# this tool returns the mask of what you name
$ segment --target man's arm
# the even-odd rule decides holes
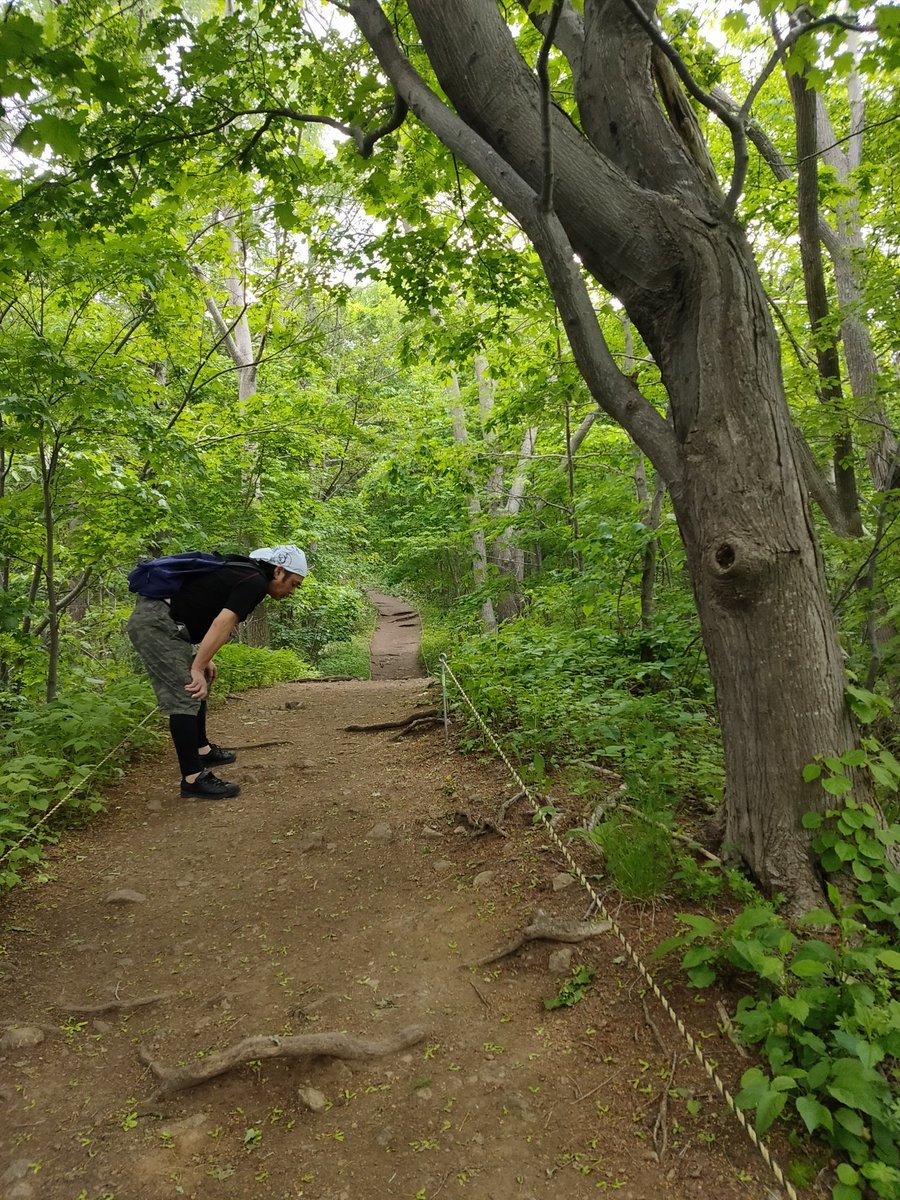
[[[199,646],[191,666],[191,680],[184,688],[194,699],[202,701],[208,695],[208,685],[206,672],[215,654],[229,639],[240,620],[238,614],[225,607],[216,617]]]

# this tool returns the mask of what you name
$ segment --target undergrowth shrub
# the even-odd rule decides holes
[[[77,822],[104,808],[96,787],[119,773],[123,756],[156,744],[160,739],[160,724],[155,719],[131,733],[127,749],[94,772],[93,768],[118,745],[155,703],[147,682],[134,676],[111,683],[101,690],[68,695],[37,707],[20,706],[4,715],[0,730],[0,853],[5,854],[65,794],[91,774],[90,785],[76,791],[54,817],[52,828],[42,829],[40,838],[30,840],[0,864],[0,888],[19,882],[21,870],[40,860],[40,843],[65,824]]]
[[[241,643],[229,642],[216,653],[216,661],[219,671],[216,687],[218,694],[313,677],[318,673],[295,652],[287,649],[271,650],[248,646]]]
[[[551,768],[582,759],[613,769],[623,776],[637,804],[658,808],[672,803],[676,797],[696,797],[706,801],[721,798],[723,774],[721,749],[710,684],[685,636],[657,634],[650,648],[656,658],[640,658],[648,650],[631,636],[614,634],[588,623],[577,629],[544,624],[539,614],[528,614],[489,637],[472,637],[453,653],[451,664],[478,709],[524,762],[539,752]],[[466,723],[469,711],[454,698],[451,684],[451,697],[457,716]],[[463,745],[480,746],[479,732],[474,727]]]
[[[850,1160],[839,1165],[832,1200],[858,1200],[867,1195],[900,1200],[900,950],[900,872],[892,865],[900,840],[900,825],[885,826],[873,805],[848,799],[843,807],[806,815],[804,825],[818,831],[813,846],[827,875],[856,880],[856,898],[849,904],[833,881],[825,885],[831,909],[811,912],[793,928],[769,906],[747,907],[729,925],[697,914],[679,914],[682,931],[657,947],[657,954],[683,950],[682,964],[693,986],[703,988],[725,973],[748,981],[752,992],[739,1001],[733,1021],[744,1041],[759,1048],[769,1071],[754,1066],[744,1073],[736,1104],[755,1111],[756,1130],[763,1134],[783,1112],[799,1115],[809,1133],[815,1132]],[[893,789],[900,780],[900,768],[890,756],[878,760],[889,765]]]
[[[360,630],[371,610],[365,599],[356,587],[324,582],[308,577],[302,588],[297,591],[291,603],[269,607],[269,624],[274,648],[294,651],[308,662],[316,663],[325,647],[331,643],[348,641]]]
[[[451,618],[434,604],[424,603],[419,609],[422,622],[422,632],[420,646],[420,656],[426,671],[429,675],[436,676],[440,675],[440,659],[443,654],[449,655],[459,640],[459,633]]]
[[[345,675],[360,679],[370,679],[370,661],[369,635],[356,635],[351,641],[330,644],[323,649],[318,662],[319,673],[324,677]]]
[[[660,894],[671,880],[674,858],[671,836],[667,831],[640,819],[623,813],[613,813],[609,818],[588,831],[581,829],[572,830],[572,834],[596,844],[602,852],[605,872],[621,894],[630,899],[646,900]]]

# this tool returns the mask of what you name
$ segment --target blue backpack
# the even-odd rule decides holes
[[[242,556],[223,556],[217,553],[195,552],[191,551],[141,561],[127,576],[130,591],[150,599],[170,599],[177,595],[185,584],[198,577],[228,565],[248,565],[260,569],[255,560]]]

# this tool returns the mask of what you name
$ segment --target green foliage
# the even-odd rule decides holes
[[[900,1057],[900,953],[895,949],[900,931],[900,873],[889,862],[900,843],[900,826],[883,827],[871,805],[857,805],[851,800],[843,807],[805,816],[804,825],[820,831],[814,845],[824,867],[857,879],[859,902],[845,903],[836,885],[827,884],[831,910],[812,911],[793,929],[768,906],[747,907],[729,925],[697,914],[678,914],[683,930],[657,947],[657,955],[682,950],[682,965],[694,987],[707,987],[723,972],[752,979],[753,992],[739,1001],[734,1020],[745,1042],[759,1046],[770,1072],[754,1067],[743,1074],[737,1105],[755,1110],[756,1130],[764,1133],[782,1112],[798,1114],[809,1132],[819,1134],[851,1161],[840,1166],[834,1200],[860,1200],[868,1187],[876,1197],[900,1198],[900,1095],[897,1088]]]
[[[613,813],[611,817],[593,827],[589,833],[582,830],[571,831],[576,835],[594,842],[602,849],[607,874],[618,890],[627,897],[644,901],[662,893],[671,880],[674,857],[671,836],[657,825],[626,814]]]
[[[152,721],[131,733],[127,748],[97,771],[93,768],[127,735],[152,705],[152,696],[146,683],[133,677],[88,693],[74,694],[40,706],[20,705],[2,716],[0,734],[0,854],[9,849],[58,801],[77,788],[38,836],[13,852],[0,868],[0,889],[19,882],[23,868],[40,860],[40,845],[67,824],[79,821],[104,808],[96,787],[120,772],[123,757],[159,743],[159,724]],[[90,775],[89,785],[78,786]]]
[[[357,588],[345,585],[324,582],[309,576],[290,604],[269,605],[269,621],[274,647],[294,650],[308,661],[316,663],[325,647],[331,643],[348,641],[356,633],[371,610]]]
[[[272,651],[235,642],[231,642],[222,647],[215,657],[219,672],[216,686],[220,692],[237,691],[313,677],[318,673],[294,652],[286,649]]]
[[[584,963],[581,967],[573,968],[570,977],[561,983],[556,995],[543,1000],[544,1009],[551,1010],[563,1007],[572,1007],[584,999],[596,975],[596,969]]]
[[[322,677],[337,676],[348,676],[360,679],[369,679],[371,675],[369,635],[354,636],[350,641],[328,645],[323,649],[318,662],[318,672]]]
[[[709,863],[698,863],[694,857],[687,853],[677,853],[676,858],[677,869],[674,873],[674,877],[678,883],[680,892],[688,899],[698,903],[703,903],[719,897],[725,889],[725,881],[721,871],[715,866]]]
[[[440,659],[442,655],[449,655],[453,648],[460,641],[460,633],[449,616],[433,603],[426,603],[419,608],[422,625],[422,632],[420,644],[420,655],[427,673],[436,677],[440,676]]]
[[[884,926],[896,937],[900,936],[900,873],[891,857],[891,848],[900,845],[900,823],[886,826],[874,807],[867,803],[859,805],[849,798],[844,808],[806,814],[802,821],[806,828],[819,831],[813,842],[813,848],[819,856],[822,867],[828,873],[852,877],[862,914],[873,926]]]
[[[619,771],[640,807],[668,808],[677,796],[719,797],[722,780],[721,756],[707,679],[689,648],[689,637],[674,623],[658,632],[649,658],[641,658],[642,642],[610,632],[597,610],[578,627],[562,619],[551,621],[537,608],[491,637],[472,637],[453,655],[452,665],[478,709],[522,759],[540,751],[550,765],[583,758]],[[474,729],[470,744],[478,744]]]

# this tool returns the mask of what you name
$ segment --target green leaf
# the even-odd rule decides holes
[[[715,921],[705,917],[689,913],[676,913],[676,919],[680,922],[688,926],[692,929],[702,938],[712,938],[718,931],[718,926]]]
[[[741,1077],[741,1088],[734,1100],[737,1107],[743,1109],[757,1106],[761,1100],[770,1090],[769,1080],[762,1070],[755,1067],[747,1070]]]
[[[820,908],[812,910],[800,917],[798,924],[802,927],[810,926],[821,927],[828,927],[834,924],[836,919],[833,913],[829,910]]]
[[[800,979],[812,978],[825,974],[828,969],[828,965],[820,961],[809,959],[798,959],[796,956],[789,965],[789,971]]]
[[[880,764],[876,762],[870,762],[870,770],[875,781],[884,787],[895,791],[895,781],[891,773]]]
[[[886,1085],[873,1069],[865,1067],[858,1059],[837,1059],[832,1065],[829,1082],[826,1087],[826,1091],[843,1105],[873,1115],[877,1115],[881,1112],[880,1093],[886,1090]]]
[[[852,789],[852,783],[845,775],[833,775],[822,780],[822,786],[824,790],[833,795],[838,796],[845,794]]]
[[[707,987],[715,981],[715,972],[707,966],[702,966],[691,969],[687,972],[692,986],[699,988],[703,988]]]
[[[809,1133],[813,1133],[817,1128],[821,1127],[830,1131],[833,1127],[833,1119],[830,1110],[820,1102],[811,1096],[800,1096],[795,1100],[795,1105],[806,1126]]]
[[[755,1126],[758,1133],[765,1133],[784,1108],[788,1098],[783,1091],[769,1091],[761,1101],[756,1110]]]
[[[836,1110],[834,1118],[837,1123],[852,1134],[859,1137],[863,1137],[865,1133],[866,1127],[864,1122],[857,1112],[843,1107]]]
[[[782,996],[779,1000],[779,1007],[786,1013],[802,1024],[807,1020],[810,1012],[810,1006],[806,1001],[799,997]]]
[[[808,783],[814,781],[820,777],[822,773],[822,768],[820,764],[816,763],[812,763],[806,765],[803,769],[802,775],[804,782]],[[813,815],[818,816],[818,814],[805,814],[803,821],[806,828],[814,828],[818,825],[810,825],[806,824],[806,818]]]
[[[859,1189],[854,1186],[838,1183],[833,1187],[831,1195],[832,1200],[860,1200],[861,1196]]]
[[[892,949],[882,949],[877,951],[877,958],[891,969],[896,971],[900,971],[900,952]]]
[[[747,14],[739,10],[727,13],[721,20],[721,25],[724,32],[734,35],[739,34],[748,28],[749,23]]]
[[[36,153],[46,146],[62,156],[75,161],[81,157],[80,132],[78,123],[48,114],[26,125],[15,139],[14,145],[18,148],[30,153]]]
[[[686,969],[688,969],[707,962],[715,956],[715,952],[709,947],[704,945],[698,945],[691,948],[684,956],[682,960],[682,966]]]

